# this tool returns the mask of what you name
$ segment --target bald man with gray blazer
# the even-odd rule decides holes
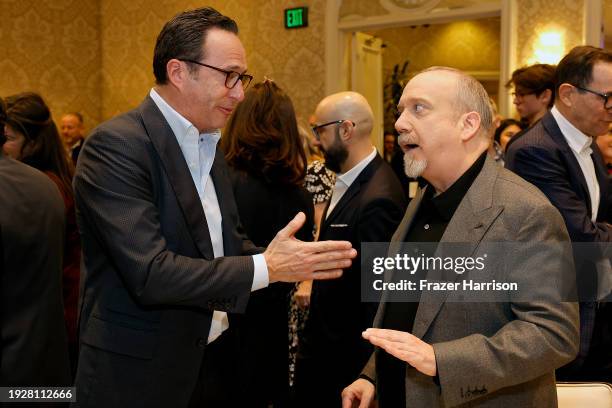
[[[427,280],[438,277],[453,283],[474,277],[517,284],[519,291],[484,292],[478,296],[468,291],[421,291],[418,303],[395,303],[389,291],[384,292],[373,326],[363,333],[364,338],[377,347],[363,371],[362,377],[343,390],[343,408],[359,400],[364,407],[377,395],[380,408],[399,407],[555,407],[557,403],[554,370],[572,360],[577,353],[579,340],[578,305],[565,296],[574,294],[573,263],[569,252],[569,237],[560,214],[536,187],[497,165],[487,153],[492,125],[492,114],[486,91],[474,78],[452,68],[434,67],[417,75],[407,84],[399,104],[401,115],[396,124],[405,158],[407,174],[411,177],[422,176],[428,183],[410,203],[400,225],[393,236],[388,255],[406,254],[404,243],[438,243],[434,255],[460,250],[459,256],[487,257],[483,273],[425,270]],[[388,269],[384,277],[385,282],[392,281],[398,273]],[[448,248],[452,242],[466,247]]]

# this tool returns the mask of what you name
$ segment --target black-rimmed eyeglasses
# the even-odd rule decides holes
[[[591,93],[596,95],[602,98],[604,102],[604,108],[607,109],[612,109],[612,101],[610,100],[610,96],[612,96],[611,92],[606,93],[602,93],[589,89],[573,85],[577,88],[577,89]]]
[[[316,140],[319,141],[320,139],[320,135],[318,131],[320,129],[324,127],[336,124],[341,124],[346,121],[347,122],[351,123],[353,127],[356,126],[355,123],[349,120],[337,120],[333,121],[318,125],[312,125],[311,129],[314,135]]]
[[[243,89],[246,90],[253,78],[253,76],[245,73],[238,73],[240,72],[226,70],[190,59],[178,59],[181,61],[188,62],[212,69],[225,74],[226,75],[225,84],[226,88],[231,89],[240,81],[241,81]]]

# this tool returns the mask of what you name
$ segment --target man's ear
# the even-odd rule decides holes
[[[573,103],[572,99],[572,95],[574,91],[574,86],[571,86],[573,85],[566,83],[564,83],[559,86],[558,93],[558,97],[562,104],[563,103],[567,108],[572,107]]]
[[[545,89],[539,96],[538,98],[545,104],[548,106],[550,103],[552,96],[552,91],[549,89]]]
[[[342,141],[348,141],[352,139],[354,132],[354,126],[350,121],[346,120],[340,125],[339,130],[339,134]]]
[[[480,116],[477,112],[473,111],[462,115],[460,119],[461,135],[462,141],[467,141],[471,139],[478,134],[481,128],[481,120]]]
[[[187,78],[190,73],[186,63],[181,61],[177,59],[170,59],[167,63],[166,67],[168,82],[178,88],[181,89]]]

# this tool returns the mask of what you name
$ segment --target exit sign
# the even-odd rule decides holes
[[[300,7],[296,8],[285,9],[285,28],[288,29],[299,28],[308,26],[308,7]]]

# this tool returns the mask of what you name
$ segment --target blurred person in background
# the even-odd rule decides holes
[[[313,237],[314,211],[311,196],[303,187],[307,163],[302,140],[299,134],[293,105],[288,95],[270,79],[252,86],[230,117],[221,140],[221,147],[231,171],[230,175],[239,215],[246,233],[257,246],[263,247],[268,246],[279,230],[295,217],[298,212],[305,212],[307,221],[295,236],[302,241],[311,241]],[[244,346],[240,349],[248,371],[246,381],[245,406],[253,407],[286,406],[289,388],[289,347],[288,338],[290,295],[295,286],[291,283],[277,282],[252,294],[242,319],[241,336]]]
[[[384,153],[384,157],[383,157],[386,162],[390,164],[395,153],[400,150],[398,145],[396,136],[392,133],[385,133],[384,136],[383,145]]]
[[[524,129],[526,125],[514,119],[510,118],[501,121],[499,127],[495,130],[494,137],[494,141],[498,143],[503,152],[505,152],[507,144],[513,137]]]
[[[612,243],[612,208],[610,183],[602,154],[593,139],[607,131],[612,121],[612,100],[608,96],[612,91],[612,51],[589,46],[579,46],[574,48],[558,63],[555,74],[555,100],[553,108],[535,125],[513,138],[507,147],[506,162],[507,168],[539,188],[562,215],[572,243],[588,243],[583,248],[596,248],[600,245]],[[604,293],[612,297],[612,288],[609,281],[605,283],[598,278],[601,263],[608,260],[606,254],[597,253],[585,256],[589,251],[573,249],[580,303],[580,350],[575,360],[557,371],[557,379],[565,381],[601,381],[612,382],[612,304],[606,301],[599,301]]]
[[[314,145],[314,134],[299,124],[298,129],[304,143],[308,165],[304,182],[304,188],[311,193],[314,209],[315,224],[314,239],[318,239],[322,216],[332,195],[336,175],[325,166],[323,156],[318,147]],[[295,367],[299,343],[299,339],[303,334],[303,330],[308,316],[312,286],[312,280],[297,283],[290,305],[290,322],[289,326],[290,332],[289,378],[290,386],[293,387],[295,378]]]
[[[401,219],[406,204],[403,191],[391,168],[378,153],[371,140],[374,119],[370,105],[362,95],[355,92],[340,92],[324,98],[318,105],[315,112],[315,124],[312,128],[315,138],[325,157],[325,166],[337,174],[329,205],[323,214],[319,240],[338,239],[350,240],[354,248],[361,248],[361,242],[387,242]],[[371,352],[371,347],[361,339],[361,332],[372,323],[376,304],[361,302],[361,263],[359,254],[351,267],[346,268],[342,277],[321,285],[317,282],[313,283],[309,315],[300,342],[296,371],[296,393],[298,406],[340,406],[340,392],[358,374]]]
[[[601,152],[609,174],[612,173],[612,125],[609,125],[608,131],[598,136],[595,140]]]
[[[78,112],[71,112],[62,116],[60,123],[60,130],[66,150],[74,165],[76,166],[77,160],[84,142],[84,122],[82,114]]]
[[[71,379],[61,291],[62,258],[65,226],[64,206],[57,188],[43,173],[4,154],[2,148],[6,143],[15,144],[15,134],[5,126],[6,117],[4,105],[0,99],[0,155],[0,245],[0,298],[2,314],[0,321],[0,386],[71,386]]]
[[[73,166],[67,157],[56,126],[52,118],[49,108],[40,95],[28,92],[6,97],[7,114],[5,132],[7,140],[3,147],[4,153],[8,156],[27,164],[41,171],[50,178],[57,187],[63,199],[66,221],[62,279],[64,312],[72,367],[74,371],[78,354],[77,337],[77,309],[79,290],[80,262],[80,239],[75,216],[74,197],[71,183],[74,172]]]
[[[555,98],[555,88],[554,84],[555,66],[547,64],[536,64],[520,68],[514,71],[511,78],[506,84],[507,89],[513,88],[513,102],[521,119],[528,127],[532,126],[540,119],[552,108]]]

